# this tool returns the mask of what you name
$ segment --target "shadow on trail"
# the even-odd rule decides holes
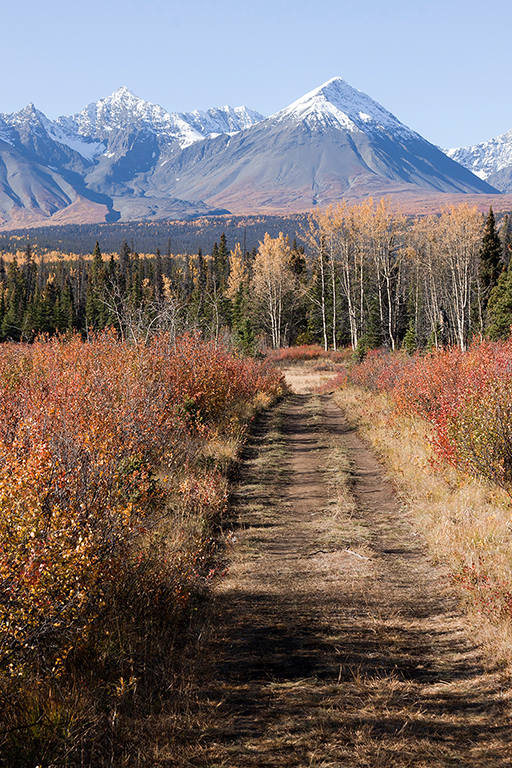
[[[351,430],[330,398],[322,397],[322,419],[312,417],[310,396],[294,396],[284,407],[281,434],[289,452],[280,472],[260,459],[269,446],[265,431],[271,424],[265,421],[246,449],[237,502],[240,528],[245,536],[249,553],[215,596],[214,631],[209,650],[211,658],[197,691],[201,728],[190,737],[195,745],[189,764],[198,768],[259,766],[410,768],[457,766],[467,768],[508,768],[512,763],[511,727],[497,675],[484,669],[477,647],[469,640],[454,600],[440,585],[421,545],[401,518],[399,506],[377,462]],[[360,559],[350,549],[326,552],[316,538],[315,519],[329,495],[321,470],[330,455],[324,436],[343,441],[353,460],[353,487],[358,521],[367,525],[374,555]]]
[[[216,608],[231,630],[216,642],[217,661],[208,694],[216,703],[226,731],[227,742],[268,737],[289,721],[293,710],[294,727],[307,743],[311,738],[318,748],[318,720],[322,721],[322,742],[344,740],[349,747],[363,726],[370,729],[369,743],[385,736],[400,748],[416,751],[418,744],[427,749],[460,743],[461,765],[478,767],[504,765],[510,742],[510,726],[504,725],[505,703],[483,672],[474,648],[463,638],[441,628],[435,634],[431,630],[407,629],[400,623],[353,620],[358,606],[361,614],[371,611],[367,603],[347,607],[352,617],[344,622],[338,602],[313,600],[309,610],[291,599],[250,592],[223,595]],[[473,752],[480,746],[483,752],[480,757],[461,759],[469,743]],[[366,711],[371,698],[375,699],[377,711]],[[464,683],[462,692],[453,685],[458,682]],[[452,660],[439,664],[440,655]]]

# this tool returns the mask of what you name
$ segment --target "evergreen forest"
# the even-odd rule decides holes
[[[31,342],[38,336],[77,332],[85,338],[104,328],[116,328],[120,338],[140,342],[165,329],[174,335],[195,330],[208,340],[223,341],[244,354],[301,344],[319,343],[327,350],[349,345],[361,355],[368,349],[381,347],[408,350],[452,346],[465,350],[474,337],[504,338],[509,335],[512,319],[511,217],[505,216],[498,225],[492,210],[485,215],[466,205],[451,207],[436,216],[409,218],[393,210],[390,200],[367,200],[355,206],[342,203],[304,218],[296,238],[268,232],[248,251],[245,241],[230,241],[224,232],[215,243],[200,245],[195,253],[160,252],[139,254],[125,238],[116,251],[104,252],[99,238],[87,255],[48,255],[28,240],[23,250],[0,257],[0,340]]]

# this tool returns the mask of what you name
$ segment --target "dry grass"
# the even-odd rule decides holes
[[[322,365],[317,361],[312,361],[296,365],[292,365],[280,366],[287,383],[293,391],[299,394],[309,393],[331,380],[336,372],[337,366],[329,361]]]
[[[364,392],[352,386],[336,392],[336,401],[384,461],[388,473],[398,491],[409,519],[427,540],[432,559],[445,566],[450,577],[462,587],[461,593],[467,605],[472,624],[478,628],[479,635],[507,666],[512,667],[512,614],[505,604],[507,592],[512,590],[512,517],[511,500],[503,491],[436,462],[429,440],[429,425],[417,418],[398,415],[388,396]],[[472,588],[467,576],[469,571],[480,584]]]
[[[359,483],[360,459],[354,460],[343,423],[334,431],[337,410],[326,397],[302,397],[280,407],[250,450],[237,496],[239,519],[230,573],[217,589],[214,618],[202,676],[198,680],[198,717],[189,720],[184,736],[190,746],[180,755],[154,750],[154,765],[177,768],[263,768],[293,766],[300,768],[490,768],[508,768],[510,753],[504,715],[509,697],[497,673],[484,670],[479,650],[467,637],[463,623],[444,592],[418,541],[394,508],[384,510],[379,502],[363,513],[351,491]]]

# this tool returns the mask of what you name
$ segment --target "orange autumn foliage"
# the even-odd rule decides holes
[[[173,343],[163,334],[144,347],[120,343],[115,333],[103,332],[85,344],[78,336],[38,341],[32,345],[0,345],[0,667],[15,674],[36,652],[52,663],[63,658],[81,633],[95,620],[123,563],[136,560],[133,543],[163,516],[173,514],[171,499],[201,505],[218,513],[223,497],[215,471],[196,473],[193,462],[212,435],[238,435],[243,431],[244,411],[262,390],[273,397],[284,388],[281,375],[253,361],[233,358],[227,351],[190,334]],[[177,554],[170,570],[183,562],[189,578],[195,558]],[[171,578],[169,569],[162,566],[163,578]],[[181,585],[176,592],[183,598]]]

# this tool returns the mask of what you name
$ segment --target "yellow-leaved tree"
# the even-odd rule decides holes
[[[240,243],[237,243],[234,250],[230,252],[229,261],[229,274],[226,295],[232,300],[234,300],[239,289],[243,283],[246,276],[246,272]]]
[[[290,267],[290,261],[292,250],[287,237],[280,233],[278,238],[273,238],[266,232],[264,239],[260,244],[253,266],[253,281],[256,295],[261,303],[273,348],[277,349],[281,346],[286,336],[286,314],[287,302],[292,300],[295,287],[295,279]]]

